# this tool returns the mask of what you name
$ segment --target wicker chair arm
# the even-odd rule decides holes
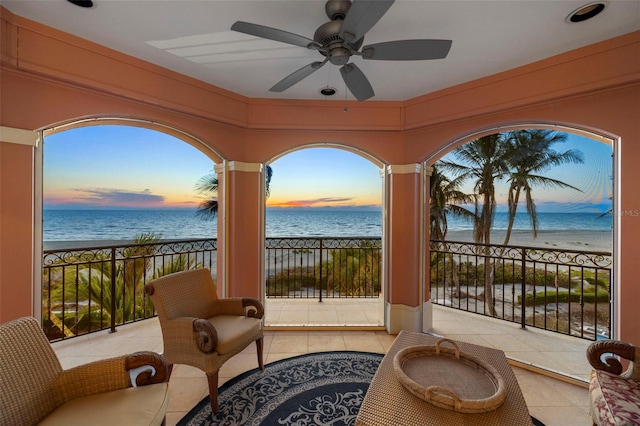
[[[241,316],[245,315],[245,311],[242,298],[237,298],[222,298],[216,300],[212,309],[215,315],[236,315]]]
[[[162,383],[168,381],[168,366],[163,356],[154,352],[148,351],[140,351],[127,356],[125,360],[125,367],[127,371],[131,372],[131,370],[142,370],[135,378],[135,386],[143,386],[151,384]],[[146,367],[153,367],[153,371],[149,371]]]
[[[125,366],[126,356],[121,356],[102,360],[96,361],[62,371],[57,377],[55,386],[56,390],[55,394],[59,399],[60,404],[76,398],[101,393],[113,391],[126,388],[131,386],[129,375]]]
[[[202,319],[196,319],[193,323],[193,330],[196,334],[196,342],[199,349],[204,353],[211,353],[215,352],[218,342],[218,335],[214,326],[208,320]]]
[[[263,305],[258,299],[245,297],[246,298],[242,298],[243,307],[249,307],[247,312],[247,316],[262,319],[264,314],[264,310]]]
[[[623,373],[623,366],[619,360],[612,356],[606,356],[603,362],[602,357],[603,354],[614,354],[631,361],[635,361],[636,350],[635,346],[627,342],[612,340],[603,340],[592,343],[587,349],[586,357],[594,369],[605,371],[613,374],[620,375]]]
[[[247,316],[261,319],[264,314],[264,309],[262,304],[258,299],[246,297],[242,298],[225,298],[216,300],[214,308],[216,315],[230,315]]]

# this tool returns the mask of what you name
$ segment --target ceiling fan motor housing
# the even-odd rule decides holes
[[[325,6],[325,10],[331,21],[320,26],[316,31],[313,40],[322,45],[324,49],[320,49],[320,53],[327,57],[332,64],[337,65],[343,65],[347,63],[352,55],[362,44],[363,37],[355,43],[351,43],[347,46],[344,39],[340,37],[340,34],[346,14],[351,6],[351,1],[347,0],[328,0]]]
[[[325,11],[329,19],[334,20],[338,19],[343,20],[351,6],[351,0],[328,0],[325,5]]]

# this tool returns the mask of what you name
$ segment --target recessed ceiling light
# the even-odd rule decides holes
[[[576,23],[585,21],[594,17],[599,14],[604,10],[606,6],[606,2],[594,2],[582,6],[571,13],[567,16],[567,22]]]
[[[336,89],[332,87],[327,86],[320,89],[320,93],[325,96],[331,96],[335,95],[337,91]]]
[[[91,0],[66,0],[73,4],[80,7],[86,8],[90,8],[94,6],[94,2]]]

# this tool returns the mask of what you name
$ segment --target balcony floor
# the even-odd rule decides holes
[[[588,410],[589,397],[585,382],[591,369],[584,355],[589,342],[531,328],[523,330],[515,324],[434,305],[434,333],[458,340],[504,350],[509,358],[521,361],[512,365],[531,413],[548,426],[591,425]],[[295,315],[284,314],[284,321],[279,324],[274,320],[277,307],[270,298],[265,309],[272,314],[270,326],[265,332],[265,363],[307,353],[336,350],[354,350],[385,353],[396,338],[382,330],[351,330],[338,322],[332,324],[327,318],[338,317],[345,308],[341,303],[307,303],[306,315],[301,302],[288,300],[277,300],[288,305],[287,309],[281,307],[280,311],[298,311]],[[98,359],[143,350],[162,352],[162,339],[158,320],[155,318],[120,327],[117,333],[99,332],[52,344],[65,369]],[[167,425],[174,425],[198,402],[208,394],[207,382],[203,373],[192,367],[176,365],[170,380]],[[220,371],[220,384],[243,372],[257,367],[255,345],[250,345],[247,349],[227,362]],[[322,321],[308,323],[334,329],[321,329],[308,325],[304,329],[286,330],[284,325],[292,325],[291,319],[319,317],[319,304],[325,312]],[[562,372],[569,376],[570,381],[560,380],[553,374],[542,374],[528,369],[529,364],[542,366],[549,370]],[[370,303],[368,314],[372,318],[379,312],[380,304]],[[359,323],[353,318],[348,323],[357,326],[375,325],[375,321],[369,324]],[[351,311],[368,310],[360,306],[357,310],[352,306]]]

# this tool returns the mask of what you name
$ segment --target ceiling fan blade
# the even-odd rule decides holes
[[[237,21],[231,26],[231,30],[263,38],[285,43],[307,48],[312,49],[317,49],[323,47],[318,43],[305,37],[296,34],[273,28],[261,25],[241,21]]]
[[[395,0],[354,0],[345,17],[340,34],[340,37],[347,42],[358,41],[374,26],[393,4]]]
[[[354,64],[350,63],[343,66],[340,69],[341,74],[346,85],[351,92],[358,101],[364,101],[374,96],[375,94],[371,85],[362,71]]]
[[[452,44],[452,40],[428,40],[405,40],[385,42],[364,46],[362,49],[362,59],[385,60],[417,60],[440,59],[445,58],[449,52]]]
[[[317,61],[310,64],[294,72],[286,77],[271,88],[269,90],[272,92],[281,92],[287,89],[305,78],[323,66],[327,61],[326,60],[322,62]]]

